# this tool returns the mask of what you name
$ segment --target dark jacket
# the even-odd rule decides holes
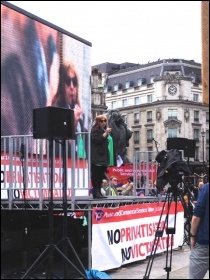
[[[103,136],[104,131],[102,128],[98,127],[93,127],[91,131],[90,140],[91,138],[91,163],[97,165],[109,166],[109,158],[108,143],[108,138]]]

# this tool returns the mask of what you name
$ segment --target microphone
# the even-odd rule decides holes
[[[21,145],[19,155],[20,153],[20,159],[23,160],[24,158],[24,144],[22,143]]]
[[[70,107],[73,111],[75,107],[75,106],[77,103],[74,99],[70,105]]]
[[[156,144],[160,144],[153,138],[152,139]]]

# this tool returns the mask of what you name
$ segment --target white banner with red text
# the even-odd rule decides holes
[[[23,199],[25,195],[25,200],[37,200],[41,198],[48,200],[50,197],[50,189],[51,171],[49,167],[48,159],[44,158],[42,162],[34,155],[27,159],[27,163],[22,166],[22,162],[20,161],[19,156],[13,156],[10,161],[9,155],[2,153],[1,158],[1,199],[8,200],[10,192],[13,199]],[[77,160],[73,169],[72,166],[71,159],[68,159],[66,172],[67,180],[67,199],[71,198],[72,187],[75,189],[75,195],[88,195],[88,168],[87,161],[81,160]],[[64,172],[62,159],[55,158],[55,165],[53,169],[53,182],[54,186],[53,191],[53,197],[56,199],[63,199],[63,180]],[[72,169],[74,172],[74,186],[71,185],[72,177]]]
[[[184,210],[181,202],[161,202],[121,206],[114,208],[93,208],[92,215],[92,268],[97,269],[102,271],[119,267],[125,264],[144,259],[152,253],[150,252],[160,253],[167,250],[167,248],[177,248],[183,244],[184,224]],[[155,237],[157,229],[163,232],[161,237]],[[171,234],[170,228],[175,230],[175,234]]]

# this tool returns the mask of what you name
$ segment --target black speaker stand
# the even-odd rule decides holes
[[[57,251],[64,260],[64,277],[61,279],[67,279],[67,274],[66,276],[67,271],[66,266],[67,263],[71,265],[80,275],[83,279],[87,279],[85,272],[85,269],[70,241],[67,237],[67,184],[66,180],[67,178],[66,171],[67,173],[66,155],[66,147],[65,143],[66,143],[65,139],[62,140],[63,162],[63,176],[64,174],[63,183],[63,209],[64,213],[63,224],[63,238],[58,244],[64,242],[70,246],[73,252],[81,267],[84,272],[80,271],[67,257],[67,246],[62,246],[65,248],[65,253],[60,250],[57,245],[53,244],[53,195],[54,169],[53,171],[54,165],[54,138],[49,138],[50,166],[50,190],[49,213],[49,243],[44,250],[31,266],[26,272],[21,279],[30,279],[34,273],[41,264],[48,258],[48,271],[46,274],[46,279],[59,279],[58,276],[54,275],[53,270],[53,257],[54,251]],[[40,278],[35,277],[36,280]]]

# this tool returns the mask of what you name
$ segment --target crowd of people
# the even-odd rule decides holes
[[[107,176],[106,179],[102,179],[100,191],[100,196],[96,197],[95,194],[93,186],[90,190],[91,195],[95,198],[106,198],[112,196],[110,197],[123,196],[140,196],[142,197],[146,195],[145,192],[145,188],[137,187],[135,190],[134,186],[133,177],[129,177],[124,184],[118,181],[117,176],[111,176],[109,180]],[[150,184],[148,192],[148,196],[153,196],[157,197],[159,195],[165,195],[166,191],[166,189],[160,194],[157,193],[157,190],[155,185]]]

